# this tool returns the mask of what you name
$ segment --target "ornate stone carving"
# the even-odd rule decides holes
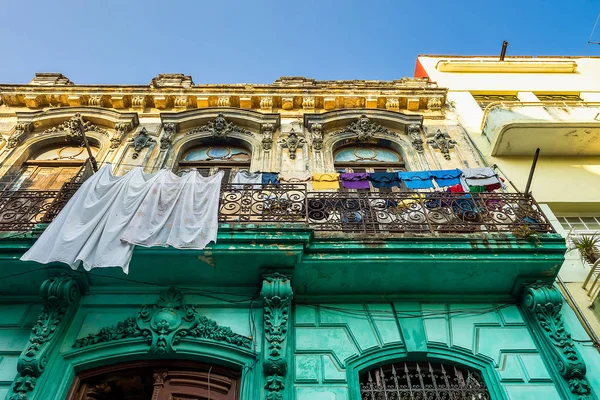
[[[305,109],[314,109],[315,107],[315,99],[316,98],[312,97],[303,96],[302,101],[302,108]]]
[[[296,152],[299,146],[303,146],[306,142],[304,138],[299,136],[292,128],[289,133],[283,138],[279,142],[283,148],[287,148],[289,152],[290,159],[294,160],[296,157]]]
[[[274,131],[275,131],[273,124],[268,123],[261,125],[262,136],[263,134],[262,145],[264,150],[269,150],[272,148]]]
[[[146,96],[142,95],[134,95],[132,98],[132,103],[131,103],[133,108],[144,108],[146,105]]]
[[[397,110],[399,109],[399,99],[394,97],[390,98],[388,98],[386,99],[386,103],[385,105],[386,109],[390,109]]]
[[[252,136],[252,133],[248,130],[238,126],[232,122],[227,121],[221,112],[214,120],[205,125],[195,128],[186,134],[188,135],[198,133],[206,132],[210,133],[214,137],[227,137],[228,134],[233,133],[239,133]]]
[[[105,96],[97,95],[93,95],[89,97],[88,101],[88,105],[90,106],[105,107],[106,105],[106,101],[104,97]]]
[[[132,124],[128,122],[124,122],[126,123],[116,123],[115,126],[115,131],[110,140],[111,143],[110,148],[115,149],[116,147],[117,149],[120,144],[123,138],[126,134],[128,132],[133,128]]]
[[[187,76],[183,74],[160,74],[153,78],[150,83],[150,86],[154,88],[188,88],[194,85],[193,81],[191,76]]]
[[[319,123],[315,123],[311,125],[310,129],[312,137],[312,146],[315,151],[321,151],[323,146],[323,125]]]
[[[109,132],[104,129],[97,126],[88,121],[85,121],[81,115],[82,114],[77,113],[72,117],[68,120],[57,126],[45,130],[41,133],[44,134],[59,132],[65,132],[68,139],[78,139],[78,140],[82,138],[81,127],[81,123],[83,123],[83,128],[86,133],[91,131],[100,133],[105,136],[109,136]]]
[[[174,288],[160,294],[155,304],[143,306],[137,316],[132,316],[113,326],[103,328],[97,333],[76,340],[72,347],[81,348],[127,338],[142,338],[149,346],[148,352],[158,354],[168,354],[176,351],[175,347],[183,339],[207,339],[249,349],[252,345],[252,339],[235,333],[228,327],[221,326],[206,317],[199,314],[194,305],[189,305],[184,302],[183,294]]]
[[[264,110],[268,110],[272,109],[273,105],[273,101],[271,96],[266,96],[268,97],[261,97],[260,100],[260,108]]]
[[[553,355],[554,366],[559,373],[567,382],[569,389],[578,399],[585,400],[595,398],[591,392],[591,388],[586,378],[586,366],[575,346],[570,334],[565,327],[561,312],[563,301],[560,291],[549,283],[536,283],[529,286],[525,289],[522,303],[526,312],[535,323],[534,329],[541,337],[545,349]]]
[[[23,136],[27,134],[33,130],[33,124],[29,123],[17,123],[13,132],[8,139],[7,144],[7,148],[13,148],[17,147],[22,140]]]
[[[229,107],[230,105],[230,97],[228,96],[222,96],[218,98],[217,102],[217,106],[220,107]]]
[[[186,108],[188,104],[188,97],[186,96],[176,96],[174,100],[174,107],[179,108]]]
[[[375,122],[372,122],[366,115],[362,115],[358,120],[352,123],[347,127],[336,132],[333,134],[350,133],[355,135],[358,141],[364,141],[374,137],[375,134],[380,134],[392,136],[396,136],[396,134],[388,129]]]
[[[421,137],[421,132],[420,134],[421,129],[419,124],[412,124],[408,126],[408,134],[411,140],[411,143],[414,149],[418,152],[422,152],[424,151],[423,144],[423,140]]]
[[[440,150],[446,160],[450,160],[451,158],[449,150],[454,148],[457,142],[451,139],[447,134],[443,133],[438,129],[434,137],[426,141],[433,147]]]
[[[442,103],[441,98],[434,97],[428,99],[427,108],[429,110],[437,110],[441,109],[442,105]]]
[[[40,290],[43,306],[36,323],[32,329],[29,341],[20,356],[17,365],[18,374],[14,381],[10,400],[27,400],[30,392],[34,390],[37,380],[41,376],[45,369],[47,361],[49,348],[57,332],[61,327],[61,323],[70,309],[78,303],[81,293],[80,286],[74,278],[66,274],[60,274],[49,279],[42,283]]]
[[[163,150],[168,149],[170,146],[174,137],[178,130],[178,123],[165,123],[163,126],[163,134],[160,139],[160,148]]]
[[[134,153],[132,155],[132,159],[137,159],[140,153],[144,148],[149,147],[153,143],[155,143],[155,141],[149,134],[146,128],[144,126],[137,134],[137,135],[129,140],[133,145],[134,149]]]
[[[280,400],[284,399],[285,379],[287,371],[286,350],[289,325],[288,319],[291,300],[293,294],[290,281],[288,277],[279,273],[275,273],[263,276],[263,283],[261,292],[264,308],[264,328],[266,344],[265,358],[263,362],[263,370],[265,377],[265,399],[270,400]]]

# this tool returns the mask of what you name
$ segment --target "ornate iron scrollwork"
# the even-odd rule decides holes
[[[266,400],[281,400],[284,398],[285,378],[287,371],[286,349],[287,343],[287,335],[289,327],[288,319],[291,300],[293,294],[290,281],[288,277],[279,273],[274,273],[263,276],[263,284],[261,292],[261,296],[264,304],[264,327],[266,343],[267,348],[263,364],[265,379]]]
[[[251,349],[252,339],[235,333],[228,327],[220,326],[214,321],[199,314],[194,305],[185,304],[183,294],[174,288],[170,288],[168,291],[161,293],[155,304],[143,306],[137,316],[132,316],[112,326],[103,328],[97,333],[76,340],[73,347],[80,348],[127,338],[143,338],[149,345],[149,352],[159,354],[172,353],[176,351],[175,346],[183,339],[207,339]]]

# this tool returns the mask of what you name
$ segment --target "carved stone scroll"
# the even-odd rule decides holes
[[[421,136],[421,130],[420,125],[416,124],[412,124],[408,126],[408,134],[410,138],[412,146],[416,151],[421,153],[424,151],[423,144],[423,140]]]
[[[265,378],[265,400],[284,400],[285,380],[288,366],[286,353],[287,345],[287,336],[289,328],[289,316],[291,300],[293,295],[290,280],[287,276],[279,273],[274,273],[263,276],[261,295],[264,307],[264,328],[266,344],[266,350],[263,362],[263,367]]]
[[[33,130],[33,124],[29,123],[17,123],[13,132],[8,139],[7,144],[7,148],[13,148],[17,147],[22,140],[24,135],[25,135]]]
[[[587,400],[595,399],[592,393],[591,388],[586,378],[586,366],[575,346],[574,341],[564,325],[562,314],[563,298],[559,290],[548,283],[537,283],[528,286],[525,290],[522,304],[525,311],[534,323],[533,329],[541,339],[544,349],[549,354],[556,370],[566,381],[574,399]]]
[[[316,123],[311,125],[310,129],[312,136],[312,146],[314,150],[318,152],[322,150],[323,144],[323,125],[319,123]]]
[[[226,120],[223,114],[220,113],[214,120],[205,125],[192,129],[187,135],[198,133],[206,132],[210,133],[214,137],[227,137],[228,134],[233,133],[240,133],[246,135],[252,135],[252,133],[247,129],[240,127],[234,123]]]
[[[172,142],[174,137],[178,130],[178,123],[165,123],[163,127],[163,134],[160,139],[160,146],[161,150],[165,150],[169,148]]]
[[[267,123],[261,126],[262,135],[263,135],[262,141],[262,145],[264,150],[271,150],[273,143],[273,137],[275,129],[274,128],[273,124]]]
[[[18,374],[14,381],[10,400],[27,400],[30,394],[35,388],[38,378],[44,373],[48,357],[49,349],[52,345],[54,340],[63,328],[65,316],[72,312],[78,304],[81,294],[81,287],[74,277],[65,274],[61,274],[50,278],[41,284],[40,292],[43,307],[36,323],[32,329],[29,341],[20,356],[17,365]]]

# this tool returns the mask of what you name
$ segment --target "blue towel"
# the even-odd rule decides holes
[[[262,176],[262,184],[264,185],[268,184],[279,185],[280,183],[278,177],[278,173],[264,173],[263,171]]]
[[[458,169],[453,169],[451,170],[442,170],[430,171],[431,175],[437,184],[441,187],[454,186],[452,185],[460,184],[460,176],[462,175],[462,171]]]
[[[426,189],[434,187],[431,175],[429,171],[420,171],[418,172],[399,172],[398,175],[405,184],[408,189]]]

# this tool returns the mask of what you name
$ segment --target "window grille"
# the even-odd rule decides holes
[[[488,390],[482,378],[477,372],[465,368],[437,363],[421,362],[404,362],[375,368],[360,375],[360,382],[361,400],[397,399],[418,399],[487,400],[491,398]]]
[[[493,94],[472,94],[472,95],[481,108],[481,109],[485,109],[488,105],[494,102],[507,101],[519,101],[519,99],[516,95],[512,94],[505,94],[501,95]]]

